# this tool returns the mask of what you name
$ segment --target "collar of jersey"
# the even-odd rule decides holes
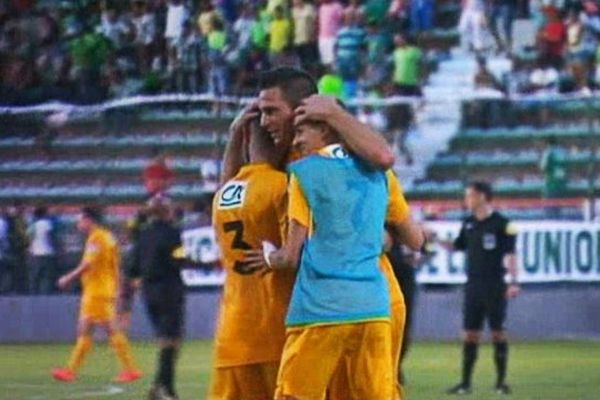
[[[348,154],[344,147],[341,144],[337,143],[336,144],[332,144],[324,147],[319,150],[317,154],[324,157],[333,158],[347,158]]]

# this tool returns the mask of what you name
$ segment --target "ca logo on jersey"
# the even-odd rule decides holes
[[[247,182],[239,181],[231,181],[225,185],[219,193],[218,208],[221,210],[237,208],[243,206],[245,198],[247,186]]]

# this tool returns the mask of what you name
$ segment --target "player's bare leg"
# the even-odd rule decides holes
[[[89,319],[85,318],[81,318],[78,323],[78,338],[75,346],[71,354],[67,367],[53,369],[52,374],[53,378],[59,381],[66,382],[71,382],[75,380],[77,376],[77,373],[93,346],[93,322]]]
[[[132,353],[129,342],[125,334],[117,327],[115,322],[111,321],[107,321],[100,324],[109,338],[109,342],[117,357],[121,365],[122,371],[115,377],[115,381],[121,383],[128,383],[140,379],[143,375],[136,365]]]

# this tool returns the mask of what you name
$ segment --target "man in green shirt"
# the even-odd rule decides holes
[[[421,92],[422,66],[423,53],[413,42],[411,39],[401,34],[396,34],[394,40],[396,47],[392,55],[394,67],[393,78],[396,94],[403,96],[422,96]]]

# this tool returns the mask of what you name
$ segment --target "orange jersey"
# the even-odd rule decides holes
[[[286,197],[287,175],[266,164],[250,164],[241,168],[240,172],[223,186],[215,195],[213,205],[213,224],[222,255],[222,263],[227,272],[218,327],[215,340],[215,367],[219,368],[276,361],[280,359],[285,339],[284,321],[295,278],[295,271],[277,271],[263,275],[247,268],[241,261],[243,250],[261,248],[263,239],[280,247],[287,231],[286,216]]]
[[[87,240],[83,256],[83,262],[88,263],[89,267],[83,273],[81,279],[83,290],[83,296],[87,298],[116,298],[118,287],[120,255],[119,245],[111,232],[104,228],[99,227],[93,229],[90,233]]]

